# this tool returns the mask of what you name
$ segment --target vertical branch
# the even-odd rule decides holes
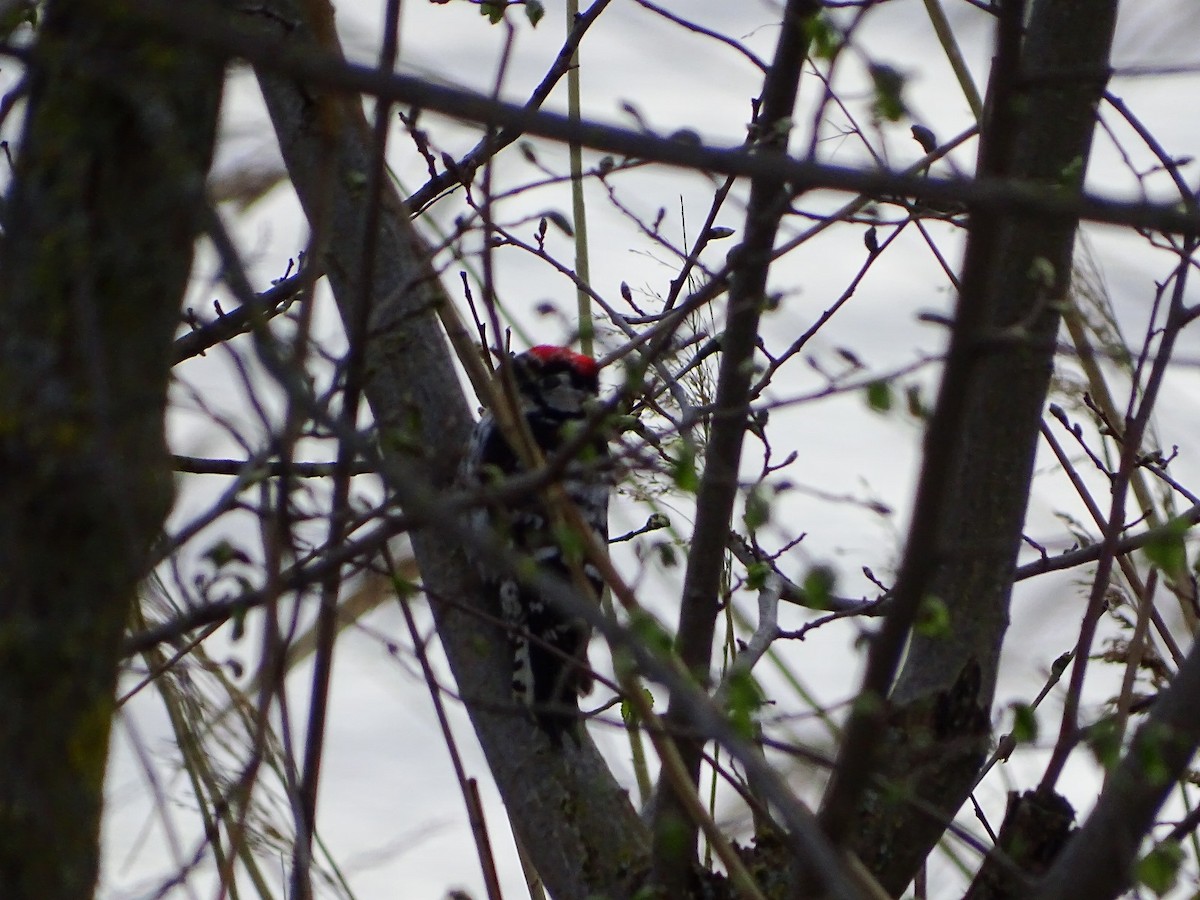
[[[1109,900],[1123,894],[1132,879],[1133,866],[1141,842],[1153,825],[1156,812],[1185,771],[1200,742],[1200,716],[1196,716],[1196,697],[1200,695],[1200,644],[1195,644],[1169,687],[1159,695],[1084,825],[1076,832],[1044,878],[1040,887],[1032,896],[1037,900]]]
[[[982,121],[984,114],[983,103],[946,15],[939,0],[924,0],[927,13],[947,60],[953,71],[976,122]]]
[[[972,210],[959,299],[938,401],[928,427],[913,516],[890,611],[870,650],[862,697],[852,714],[821,817],[834,839],[853,847],[890,893],[902,891],[971,789],[988,747],[990,709],[1032,475],[1042,410],[1051,372],[1061,301],[1069,287],[1077,220],[1072,217],[999,216]],[[1033,179],[1051,190],[1074,193],[1080,190],[1095,128],[1096,110],[1106,79],[1117,3],[1047,0],[1037,3],[1026,27],[1023,2],[1003,2],[978,163],[978,175]],[[914,618],[925,603],[939,603],[949,616],[948,628],[936,634],[909,634]],[[933,813],[905,799],[906,794],[928,803]],[[871,781],[886,781],[891,790],[876,790]]]
[[[293,898],[305,900],[313,895],[310,874],[312,841],[316,825],[316,809],[335,641],[337,632],[337,602],[342,572],[333,568],[322,584],[316,631],[316,649],[312,680],[312,695],[307,728],[303,772],[299,787],[301,819],[295,844],[291,884]],[[391,102],[377,98],[373,128],[373,149],[368,172],[361,253],[361,273],[357,296],[346,325],[349,338],[340,418],[343,434],[355,434],[366,373],[366,346],[373,302],[374,274],[378,244]],[[349,498],[352,465],[358,448],[345,439],[339,445],[333,480],[328,542],[331,547],[342,543],[350,513]],[[388,73],[393,71],[398,53],[400,0],[387,0],[379,70]]]
[[[948,476],[970,398],[967,388],[979,357],[978,346],[987,327],[989,312],[982,303],[964,303],[968,290],[979,291],[994,261],[998,222],[979,215],[972,220],[960,296],[941,389],[925,435],[923,462],[905,552],[893,591],[892,608],[872,641],[860,696],[848,722],[833,779],[822,806],[821,821],[834,842],[845,841],[876,758],[885,721],[884,700],[893,683],[907,638],[942,554],[944,524],[954,489]],[[1003,175],[1010,167],[1024,5],[1023,0],[1007,0],[1001,9],[989,96],[977,168],[980,175]]]
[[[569,162],[571,177],[575,254],[575,272],[582,284],[590,284],[590,273],[586,208],[583,186],[581,144],[576,140],[570,140],[569,145]],[[581,286],[577,290],[577,325],[581,350],[588,355],[594,355],[594,346],[590,299],[586,291]],[[579,122],[581,117],[581,88],[579,51],[577,46],[572,54],[567,75],[568,93],[568,116],[572,122]],[[567,0],[566,9],[568,38],[577,26],[579,18],[579,0]]]
[[[406,591],[407,587],[397,574],[397,568],[385,546],[384,555],[400,600],[400,605],[424,679],[428,687],[439,725],[466,807],[481,866],[482,873],[489,900],[501,900],[502,896],[476,779],[468,778],[441,696],[441,690],[411,609],[411,600]]]
[[[706,454],[705,469],[697,499],[697,515],[683,591],[676,647],[683,662],[702,682],[707,680],[719,603],[718,595],[727,533],[737,490],[737,476],[748,410],[752,368],[769,267],[778,226],[791,196],[782,176],[762,176],[752,181],[744,240],[731,274],[726,328],[721,339],[722,352],[711,437]],[[791,0],[787,5],[776,53],[765,80],[757,138],[762,154],[785,158],[801,69],[807,54],[806,20],[820,9],[812,0]],[[655,879],[674,897],[686,890],[695,858],[697,826],[667,780],[661,778],[657,787],[654,832]],[[698,784],[702,741],[682,741],[678,747],[692,785]],[[688,720],[683,699],[672,692],[665,719],[668,728],[680,729]]]

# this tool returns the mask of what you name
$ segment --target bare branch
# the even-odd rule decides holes
[[[750,178],[759,176],[790,181],[797,190],[831,189],[881,198],[907,196],[928,204],[966,204],[977,210],[997,214],[1034,214],[1050,217],[1062,216],[1191,236],[1200,234],[1200,214],[1180,209],[1175,205],[1120,201],[1081,193],[1048,191],[1033,181],[982,174],[975,178],[940,178],[828,165],[810,161],[766,156],[739,149],[722,149],[589,122],[572,123],[567,117],[504,103],[483,95],[399,74],[381,74],[374,69],[329,58],[319,50],[299,54],[282,42],[244,30],[230,31],[218,17],[160,0],[121,0],[122,8],[179,39],[229,57],[241,57],[259,67],[332,90],[380,97],[457,117],[561,141],[577,140],[584,147],[685,168]],[[1107,70],[1094,70],[1095,78]]]

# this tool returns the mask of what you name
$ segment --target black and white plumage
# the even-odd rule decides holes
[[[512,665],[512,696],[558,744],[564,731],[575,736],[579,723],[578,698],[591,690],[592,678],[586,653],[592,630],[582,618],[568,614],[534,587],[519,582],[511,573],[500,574],[483,565],[480,573],[509,631]],[[544,457],[549,460],[584,427],[599,390],[599,368],[594,359],[564,347],[541,345],[511,358],[520,411]],[[478,531],[491,531],[520,555],[536,563],[541,573],[556,577],[563,586],[576,586],[569,563],[551,525],[551,519],[541,498],[534,493],[510,502],[479,508],[473,524]],[[601,434],[588,438],[563,471],[560,484],[587,524],[607,545],[607,515],[610,489],[605,438]],[[463,481],[469,486],[485,486],[525,470],[489,412],[477,424],[463,466]],[[592,598],[599,598],[604,583],[594,566],[581,557],[576,565],[590,585]]]

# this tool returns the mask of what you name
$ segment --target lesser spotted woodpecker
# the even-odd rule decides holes
[[[586,650],[592,633],[588,624],[510,573],[499,573],[482,564],[479,571],[487,591],[508,629],[512,663],[511,690],[516,701],[558,745],[564,732],[576,737],[581,724],[577,698],[589,692],[593,683]],[[511,358],[520,411],[542,455],[550,461],[584,429],[599,388],[599,367],[594,359],[564,347],[540,345]],[[477,532],[489,531],[546,574],[556,576],[565,588],[575,583],[559,537],[554,534],[547,508],[536,491],[516,500],[480,506],[472,521]],[[561,486],[584,520],[606,546],[610,479],[607,473],[607,449],[604,437],[597,432],[586,438],[562,471]],[[463,466],[463,480],[467,486],[486,486],[525,470],[519,459],[490,412],[476,426]],[[575,563],[589,584],[594,599],[604,587],[599,572],[584,558]]]

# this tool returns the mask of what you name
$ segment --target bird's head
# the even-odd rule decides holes
[[[527,405],[527,410],[538,410],[557,418],[582,418],[586,413],[586,405],[599,395],[599,364],[592,358],[563,346],[539,345],[513,357],[513,363],[516,382],[523,404]]]

